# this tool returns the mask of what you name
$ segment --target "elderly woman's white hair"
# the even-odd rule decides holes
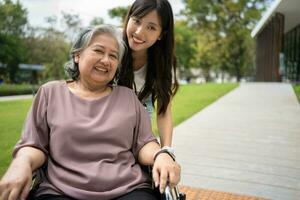
[[[118,59],[119,63],[118,68],[120,67],[121,61],[126,49],[126,46],[122,38],[121,30],[111,25],[103,24],[104,25],[100,25],[93,28],[88,28],[83,30],[76,39],[70,51],[71,60],[65,64],[65,70],[67,74],[70,78],[77,81],[80,75],[78,64],[74,60],[75,55],[80,54],[80,52],[84,50],[90,43],[90,42],[95,36],[103,34],[108,34],[112,36],[117,42],[118,46]]]

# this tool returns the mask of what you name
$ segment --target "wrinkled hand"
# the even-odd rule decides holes
[[[29,164],[25,162],[22,162],[22,160],[15,160],[10,166],[5,174],[2,178],[0,182],[0,190],[1,200],[16,200],[18,199],[25,200],[29,193],[32,181],[32,173],[31,168]]]
[[[155,183],[155,187],[159,187],[157,186],[159,185],[160,192],[163,193],[164,192],[167,185],[168,185],[172,188],[176,186],[179,183],[180,179],[180,172],[181,170],[180,165],[173,161],[173,160],[169,155],[165,153],[162,153],[157,156],[153,166],[153,170],[152,175],[153,173],[153,179]]]

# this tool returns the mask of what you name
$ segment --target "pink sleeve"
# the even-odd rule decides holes
[[[138,154],[141,148],[146,144],[152,141],[154,141],[158,143],[157,139],[154,136],[152,132],[151,122],[150,117],[148,113],[144,107],[140,102],[136,96],[135,95],[134,101],[135,99],[136,113],[136,125],[134,135],[133,149],[133,153],[136,158],[138,158]]]
[[[23,147],[28,146],[34,147],[39,149],[41,150],[46,154],[48,154],[49,142],[49,128],[47,122],[47,100],[45,92],[45,88],[41,87],[36,94],[30,109],[28,113],[23,127],[22,134],[20,139],[16,145],[13,152],[13,156],[15,156],[18,150]]]

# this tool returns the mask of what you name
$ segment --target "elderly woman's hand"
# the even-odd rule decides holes
[[[22,159],[18,158],[14,160],[5,174],[2,178],[0,182],[0,191],[1,199],[4,200],[8,200],[26,199],[30,189],[32,180],[32,173],[30,164]]]
[[[43,164],[45,160],[45,154],[41,150],[31,147],[22,147],[18,152],[0,182],[0,192],[1,200],[7,200],[26,199],[29,193],[32,181],[32,172]]]
[[[163,193],[164,192],[167,185],[168,185],[172,188],[176,186],[179,183],[180,179],[180,175],[181,169],[179,164],[174,161],[173,160],[167,153],[162,153],[157,156],[153,166],[153,179],[157,188],[159,184],[159,186],[160,192]]]

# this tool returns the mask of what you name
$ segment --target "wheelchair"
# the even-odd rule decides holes
[[[161,195],[157,188],[155,189],[158,195],[159,193],[160,195],[159,200],[186,200],[186,194],[180,192],[178,186],[175,187],[171,189],[169,186],[167,186],[164,193],[162,194]],[[34,200],[34,194],[38,187],[40,183],[40,180],[42,175],[38,169],[37,171],[33,173],[32,185],[30,191],[30,192],[26,200]]]
[[[186,200],[186,196],[185,194],[180,192],[178,186],[177,186],[172,189],[171,188],[167,186],[165,190],[164,194],[162,194],[161,200]]]

